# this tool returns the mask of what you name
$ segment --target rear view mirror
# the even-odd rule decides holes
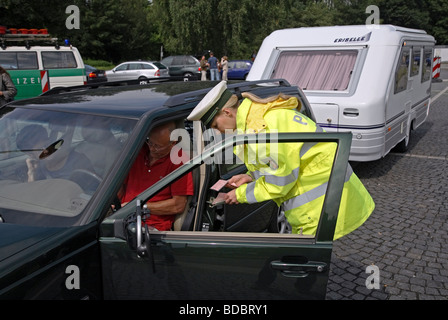
[[[46,158],[55,152],[63,145],[64,141],[63,139],[59,139],[43,150],[39,156],[39,159],[44,159]]]

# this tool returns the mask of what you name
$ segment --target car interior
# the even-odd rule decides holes
[[[183,213],[177,215],[173,224],[172,231],[204,231],[251,232],[271,232],[275,233],[282,232],[288,233],[288,229],[286,219],[278,221],[281,211],[273,201],[267,201],[262,203],[252,204],[246,204],[228,205],[224,203],[213,203],[218,196],[219,192],[228,192],[230,189],[224,187],[221,191],[217,191],[210,188],[220,180],[227,180],[234,175],[248,172],[244,164],[235,162],[229,164],[223,163],[202,164],[192,171],[195,191],[193,196],[189,196],[187,204]],[[193,136],[194,126],[200,126],[199,123],[181,119],[176,122],[178,128],[185,129],[190,133],[190,146],[202,145],[204,148],[208,146],[203,143],[204,139]],[[193,144],[193,139],[197,139],[197,144]],[[210,140],[215,141],[220,138],[216,137]],[[194,154],[191,149],[190,155]]]

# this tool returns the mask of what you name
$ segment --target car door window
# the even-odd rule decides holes
[[[270,200],[252,204],[245,204],[229,205],[221,203],[215,204],[216,200],[221,192],[229,192],[231,189],[225,187],[221,190],[215,190],[213,187],[218,181],[230,179],[234,175],[247,173],[246,165],[227,148],[222,154],[216,155],[216,159],[212,160],[212,163],[206,163],[203,166],[206,171],[206,177],[202,177],[201,186],[201,190],[198,190],[198,186],[195,186],[195,193],[201,192],[203,199],[199,199],[196,194],[195,204],[198,206],[195,209],[195,219],[190,221],[191,224],[183,227],[184,230],[229,232],[248,232],[271,233],[291,233],[291,227],[286,219],[282,210],[274,201]],[[204,139],[207,141],[214,141],[210,145],[216,142],[219,144],[222,138],[214,131],[210,131],[214,137]],[[262,144],[256,147],[261,149]]]
[[[143,69],[142,64],[138,63],[131,63],[130,65],[129,63],[129,68],[127,69],[132,70],[138,70]]]
[[[245,62],[240,61],[240,62],[237,63],[237,68],[241,69],[245,69],[246,67]]]
[[[153,69],[155,68],[151,65],[149,64],[141,64],[141,68],[144,69],[148,70]]]
[[[183,65],[185,62],[185,60],[183,56],[175,56],[173,59],[172,65],[177,66],[179,65]]]
[[[114,70],[119,71],[124,71],[128,69],[129,64],[124,64],[119,66]]]
[[[196,60],[192,57],[188,56],[187,58],[186,56],[186,64],[190,65],[194,65],[196,64]]]

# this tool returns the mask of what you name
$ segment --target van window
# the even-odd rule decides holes
[[[17,70],[18,69],[38,69],[38,65],[37,56],[36,52],[0,52],[0,65],[7,69]]]
[[[398,93],[407,89],[408,73],[409,64],[410,60],[410,52],[409,48],[404,47],[402,50],[398,63],[395,76],[395,84],[394,93]]]
[[[415,76],[419,74],[420,65],[421,57],[421,47],[415,47],[414,46],[412,56],[413,54],[412,61],[412,66],[410,71],[410,75],[411,77]]]
[[[432,73],[432,49],[430,48],[425,48],[424,50],[424,54],[422,64],[423,64],[422,71],[421,82],[425,82],[431,79]]]
[[[283,78],[292,84],[298,86],[304,90],[347,90],[358,54],[358,50],[313,50],[311,51],[290,51],[282,52],[280,55],[271,78]]]
[[[70,52],[65,51],[61,52],[42,52],[42,57],[43,65],[44,69],[49,69],[70,68],[75,68],[78,66],[77,65],[73,52]]]

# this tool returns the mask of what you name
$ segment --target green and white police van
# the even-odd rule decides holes
[[[8,71],[17,89],[15,100],[33,97],[37,96],[53,88],[73,86],[86,84],[86,76],[84,64],[81,56],[78,50],[72,46],[59,46],[57,43],[53,45],[44,45],[34,46],[32,42],[41,40],[41,38],[30,35],[20,38],[15,35],[5,35],[1,37],[0,60],[0,65]],[[21,40],[26,44],[17,46],[18,41],[12,45],[7,45],[12,41],[16,41]]]

